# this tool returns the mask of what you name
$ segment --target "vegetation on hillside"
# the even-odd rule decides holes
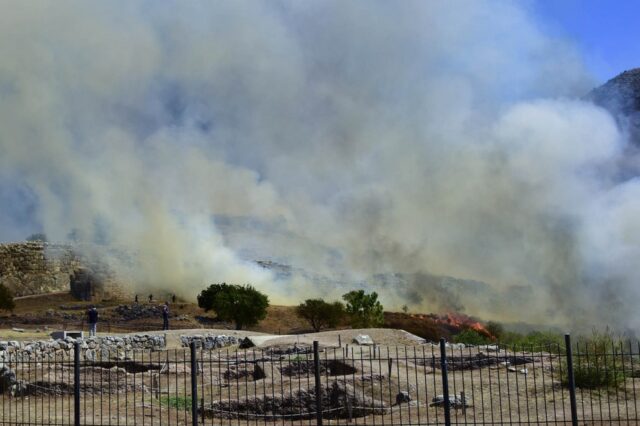
[[[455,335],[453,339],[455,343],[463,343],[469,345],[479,345],[488,344],[492,342],[490,338],[472,329],[464,329],[459,333]]]

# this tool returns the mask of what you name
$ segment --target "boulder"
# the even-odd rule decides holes
[[[461,408],[469,406],[466,400],[466,396],[460,395],[449,395],[449,399],[450,407],[455,408]],[[431,406],[444,406],[445,402],[444,395],[438,395],[432,399]]]
[[[4,393],[11,390],[18,382],[15,372],[6,366],[2,366],[0,369],[0,394]]]
[[[353,339],[353,343],[355,343],[359,345],[373,345],[374,343],[370,336],[368,335],[358,335]]]
[[[408,391],[400,391],[396,396],[396,404],[399,405],[405,403],[409,403],[412,399]]]

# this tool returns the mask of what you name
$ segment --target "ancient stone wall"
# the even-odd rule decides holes
[[[125,352],[135,350],[147,350],[158,351],[166,348],[166,335],[134,334],[136,335],[118,336],[92,337],[74,339],[70,337],[56,340],[21,341],[0,341],[0,363],[12,360],[15,361],[32,359],[45,360],[57,357],[61,359],[72,356],[75,342],[79,342],[82,353],[87,359],[125,359]]]
[[[48,293],[60,291],[70,291],[79,299],[96,301],[124,295],[122,286],[106,263],[100,261],[100,256],[96,254],[95,248],[38,242],[22,242],[16,243],[0,244],[0,282],[11,290],[16,297]]]
[[[24,243],[0,244],[0,282],[9,288],[17,296],[21,296],[69,290],[70,278],[74,270],[80,266],[79,260],[68,246],[49,244],[41,242],[28,242]]]

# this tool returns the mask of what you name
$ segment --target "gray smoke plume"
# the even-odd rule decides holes
[[[623,326],[639,325],[635,262],[640,247],[638,183],[633,179],[620,184],[616,170],[626,143],[610,114],[579,98],[595,85],[570,43],[544,35],[526,7],[507,1],[367,1],[179,2],[82,1],[0,2],[0,196],[11,203],[2,205],[0,239],[16,238],[16,231],[38,226],[56,241],[76,237],[112,247],[125,247],[137,256],[134,280],[141,287],[177,288],[190,297],[210,282],[251,282],[282,303],[317,295],[340,295],[354,282],[377,289],[390,308],[411,301],[433,309],[442,304],[428,294],[434,276],[451,276],[480,281],[501,298],[471,297],[469,302],[454,301],[473,314],[536,321],[600,320]],[[301,273],[284,280],[247,259],[258,254],[334,279],[319,287]],[[400,272],[406,274],[393,286],[374,278]]]

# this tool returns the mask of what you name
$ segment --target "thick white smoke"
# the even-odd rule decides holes
[[[367,1],[196,2],[0,2],[0,168],[5,192],[17,192],[15,205],[2,206],[0,239],[25,226],[15,215],[30,211],[27,220],[41,226],[51,239],[64,240],[71,234],[137,253],[135,281],[142,286],[178,288],[191,297],[208,282],[252,282],[277,301],[296,300],[318,293],[338,295],[349,289],[337,284],[320,289],[301,278],[284,283],[247,260],[244,252],[277,259],[347,282],[365,282],[375,275],[399,272],[416,277],[405,289],[379,287],[384,303],[401,306],[409,295],[418,295],[424,308],[437,309],[422,275],[437,274],[484,281],[504,296],[501,307],[480,297],[463,302],[468,313],[533,321],[599,318],[616,325],[635,326],[640,319],[630,301],[637,295],[633,262],[640,247],[640,231],[633,220],[639,211],[637,182],[616,183],[616,167],[625,144],[613,120],[604,110],[578,100],[593,84],[572,46],[542,33],[526,9],[508,1]],[[239,220],[254,224],[245,233],[219,232]],[[616,305],[615,313],[596,309],[602,297]]]

